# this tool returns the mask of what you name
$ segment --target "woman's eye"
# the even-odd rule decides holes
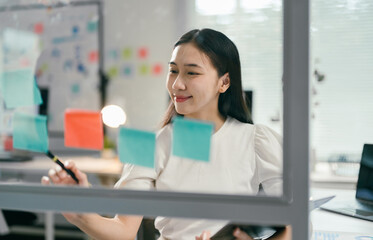
[[[200,75],[198,73],[194,72],[188,72],[188,75]]]
[[[175,70],[170,69],[169,72],[173,74],[177,73],[177,71]]]

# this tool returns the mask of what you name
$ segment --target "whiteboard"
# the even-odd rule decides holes
[[[75,108],[97,110],[101,109],[100,94],[100,82],[99,71],[102,67],[101,54],[102,50],[101,21],[101,6],[99,2],[74,2],[67,5],[55,5],[51,6],[39,5],[17,6],[0,8],[0,37],[6,32],[14,31],[31,33],[38,37],[39,50],[39,56],[34,64],[21,56],[16,56],[19,61],[19,68],[28,67],[27,64],[31,64],[35,74],[37,84],[43,93],[47,93],[46,105],[49,132],[63,132],[64,111],[68,108]],[[9,62],[15,63],[11,59],[15,55],[4,45],[2,68],[6,70]],[[9,109],[3,111],[13,111]]]

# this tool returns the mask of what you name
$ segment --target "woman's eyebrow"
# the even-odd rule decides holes
[[[203,68],[197,64],[191,63],[187,64],[183,64],[185,65],[183,66],[194,67]]]
[[[203,68],[199,65],[194,63],[186,63],[188,64],[184,64],[184,66],[189,67],[194,67]],[[177,64],[176,63],[171,61],[170,63],[169,61],[169,65],[173,65],[177,66]]]

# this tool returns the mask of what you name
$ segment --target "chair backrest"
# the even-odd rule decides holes
[[[7,223],[1,210],[0,208],[0,235],[5,235],[9,233],[9,229]]]

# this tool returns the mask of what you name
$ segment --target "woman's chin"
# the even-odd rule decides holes
[[[181,115],[185,115],[183,116],[188,115],[189,112],[187,111],[184,110],[186,109],[176,108],[175,107],[176,112]]]

